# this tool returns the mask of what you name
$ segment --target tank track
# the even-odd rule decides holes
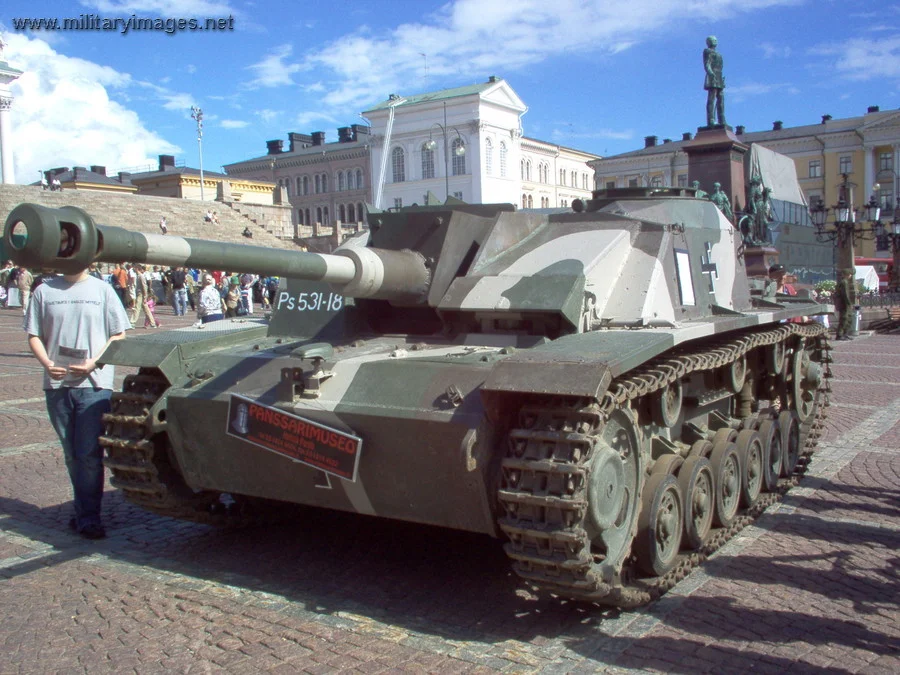
[[[831,358],[826,329],[817,323],[786,323],[772,329],[746,334],[697,349],[675,349],[614,380],[601,400],[551,396],[531,398],[519,411],[520,427],[511,430],[498,493],[501,512],[497,523],[509,539],[504,548],[517,574],[540,588],[561,596],[625,608],[639,607],[660,597],[796,485],[805,470],[820,433],[830,392]],[[801,456],[793,475],[779,480],[776,491],[761,494],[755,505],[741,511],[730,526],[712,530],[700,550],[680,552],[675,566],[663,576],[638,579],[634,557],[627,558],[617,579],[597,573],[602,557],[591,551],[591,539],[584,525],[588,501],[588,482],[591,436],[599,434],[612,411],[625,408],[690,373],[714,370],[730,364],[756,348],[788,342],[792,338],[808,338],[823,367],[823,382],[816,395],[820,400],[813,420],[800,426]],[[525,446],[542,449],[522,453]]]
[[[217,526],[242,526],[278,521],[275,510],[265,509],[267,501],[235,496],[229,503],[222,502],[220,492],[194,491],[187,486],[174,466],[168,445],[166,434],[153,435],[150,430],[150,417],[152,408],[169,387],[169,383],[158,369],[141,369],[138,373],[125,377],[122,392],[114,392],[111,399],[112,411],[104,416],[105,434],[100,437],[100,445],[106,449],[104,464],[111,472],[111,484],[121,491],[128,501],[141,508],[159,515]]]

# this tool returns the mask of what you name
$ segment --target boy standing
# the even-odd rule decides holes
[[[104,471],[99,437],[103,432],[103,415],[109,411],[114,375],[113,365],[98,366],[97,361],[112,341],[124,338],[126,330],[131,327],[125,310],[112,287],[83,271],[47,280],[36,289],[25,317],[24,326],[32,352],[45,369],[43,386],[50,420],[60,440],[74,493],[74,515],[69,525],[87,539],[105,538],[101,517]]]

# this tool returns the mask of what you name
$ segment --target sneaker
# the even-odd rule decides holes
[[[104,527],[99,524],[90,524],[80,529],[80,534],[84,539],[96,540],[106,538],[106,533]]]

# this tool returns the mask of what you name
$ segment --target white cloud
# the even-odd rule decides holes
[[[98,164],[113,168],[128,167],[155,163],[158,153],[176,154],[182,150],[146,128],[137,114],[111,98],[109,93],[114,91],[119,96],[135,84],[128,74],[78,58],[68,57],[56,52],[47,42],[17,34],[6,34],[2,37],[9,45],[8,57],[12,66],[26,72],[11,85],[14,100],[11,118],[15,143],[13,159],[18,182],[30,182],[37,177],[37,170],[60,166]]]
[[[232,129],[237,129],[244,128],[249,126],[249,122],[240,120],[223,119],[220,124],[221,128]]]
[[[775,92],[781,92],[793,95],[800,94],[800,89],[794,85],[789,83],[769,83],[747,82],[740,85],[732,86],[728,86],[726,90],[727,95],[734,101],[741,102],[756,96],[765,96]]]
[[[262,109],[254,112],[254,114],[260,118],[262,122],[266,123],[270,123],[276,119],[281,115],[281,111],[277,111],[269,109]]]
[[[791,56],[792,51],[790,46],[786,45],[774,45],[770,43],[762,43],[758,46],[762,49],[764,58],[768,59],[773,58],[787,58]]]
[[[432,84],[446,81],[479,80],[493,72],[512,72],[560,55],[582,52],[600,59],[631,49],[678,22],[721,20],[774,5],[796,4],[802,0],[631,0],[625,12],[619,4],[595,0],[520,0],[516,2],[485,2],[481,0],[456,0],[418,22],[401,24],[391,31],[377,34],[365,26],[307,54],[297,70],[312,70],[318,81],[330,83],[319,101],[321,109],[342,110],[352,106],[363,107],[385,99],[390,92],[409,93],[410,83],[421,81],[423,53],[427,55],[428,73]]]
[[[80,0],[80,4],[104,12],[118,15],[135,13],[142,16],[153,15],[163,17],[211,17],[237,13],[231,6],[229,2],[217,2],[209,0]]]
[[[255,78],[246,85],[250,88],[286,86],[294,84],[292,75],[301,70],[301,65],[286,63],[286,59],[291,56],[293,50],[290,45],[285,44],[276,48],[260,61],[246,67],[255,73]]]
[[[873,79],[896,78],[900,77],[900,33],[879,39],[849,39],[836,45],[824,45],[812,48],[811,54],[836,58],[835,62],[829,65],[835,72],[852,80],[864,81]],[[898,85],[896,80],[892,83],[896,89]]]

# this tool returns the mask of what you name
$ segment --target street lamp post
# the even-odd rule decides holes
[[[203,112],[201,108],[196,106],[191,106],[191,117],[197,122],[197,135],[199,155],[200,185],[201,197],[201,201],[205,200],[204,187],[203,161],[202,158],[202,144]]]
[[[445,187],[445,199],[449,199],[449,156],[447,126],[447,118],[446,101],[443,104],[443,124],[436,122],[432,124],[431,129],[437,126],[441,129],[443,136]],[[457,129],[453,128],[459,138],[460,142],[456,150],[457,157],[465,155],[465,146]],[[431,152],[438,146],[431,136],[424,146]]]
[[[900,205],[894,211],[892,221],[884,226],[883,231],[880,236],[884,237],[892,254],[893,263],[889,283],[889,291],[892,293],[900,293]]]
[[[855,263],[854,247],[855,241],[870,240],[881,234],[883,228],[880,222],[881,208],[875,195],[881,186],[874,184],[873,193],[868,203],[858,209],[854,209],[845,195],[846,189],[835,205],[827,209],[821,199],[809,209],[815,231],[817,240],[821,242],[833,242],[838,252],[837,269],[853,268]],[[827,222],[829,213],[833,214],[833,221]],[[865,222],[857,222],[857,216],[861,217]],[[844,187],[848,186],[845,174]]]

